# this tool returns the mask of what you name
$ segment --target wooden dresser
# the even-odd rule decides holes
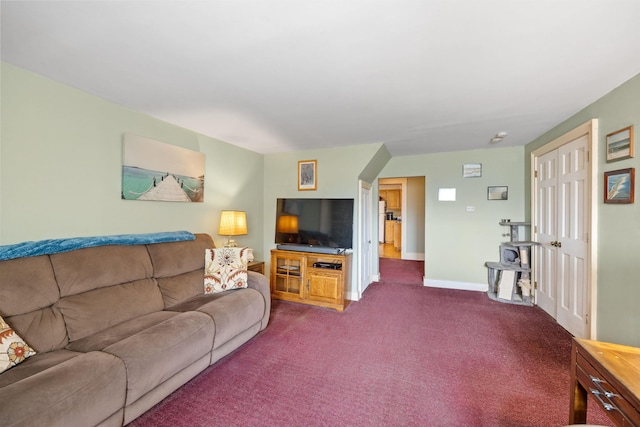
[[[630,347],[621,345],[581,339],[574,339],[572,349],[571,395],[569,424],[586,424],[587,402],[588,394],[591,394],[609,417],[618,426],[631,426],[640,427],[640,348]]]

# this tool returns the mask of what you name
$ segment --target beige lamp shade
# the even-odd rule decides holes
[[[294,215],[283,215],[278,218],[277,227],[277,231],[281,233],[296,234],[299,232],[298,226],[298,217]]]
[[[242,211],[221,211],[221,215],[218,234],[224,236],[229,236],[228,241],[225,246],[235,246],[235,242],[229,237],[232,236],[248,234],[246,216],[246,212]]]

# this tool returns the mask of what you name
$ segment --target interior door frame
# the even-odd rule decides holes
[[[373,258],[374,253],[372,241],[373,235],[373,222],[374,214],[377,221],[377,203],[375,211],[373,209],[373,203],[372,199],[373,195],[372,185],[368,182],[359,179],[359,189],[358,193],[359,205],[358,209],[359,215],[358,219],[359,229],[357,246],[358,248],[358,265],[356,278],[357,282],[355,296],[352,290],[352,299],[359,300],[366,289],[372,280]],[[368,193],[368,200],[360,196],[364,192]],[[367,285],[363,287],[364,280],[368,281]],[[368,244],[368,250],[364,246]]]
[[[537,213],[538,202],[537,197],[536,164],[537,158],[554,150],[568,143],[586,135],[588,139],[589,161],[588,183],[589,187],[588,195],[589,199],[588,203],[589,209],[587,229],[588,229],[587,268],[587,289],[589,325],[589,331],[590,339],[597,340],[597,258],[598,236],[597,232],[598,216],[598,129],[598,119],[592,119],[530,153],[531,212],[532,224],[535,227],[538,222]],[[535,228],[531,229],[532,237],[535,233]],[[534,275],[533,280],[538,280]]]

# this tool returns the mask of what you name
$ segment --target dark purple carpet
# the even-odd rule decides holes
[[[379,258],[379,266],[381,281],[386,283],[405,284],[422,284],[424,272],[424,261],[417,261],[386,258]]]
[[[374,282],[359,302],[353,302],[344,313],[292,303],[274,301],[271,320],[267,329],[241,348],[205,371],[131,424],[136,427],[157,426],[541,426],[563,426],[568,424],[570,357],[570,335],[539,308],[509,305],[489,300],[483,293]],[[610,425],[605,415],[590,401],[588,422]]]

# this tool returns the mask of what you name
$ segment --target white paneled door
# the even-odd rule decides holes
[[[537,283],[536,300],[538,305],[552,316],[566,329],[576,337],[589,338],[589,313],[588,244],[590,194],[589,139],[586,134],[554,150],[536,158],[536,217],[534,232],[534,238],[540,245],[536,247],[535,279]]]
[[[537,158],[536,166],[537,176],[536,182],[537,186],[537,220],[534,239],[540,246],[534,247],[537,252],[536,262],[534,264],[537,285],[536,304],[556,319],[556,275],[557,270],[556,266],[557,254],[555,242],[557,234],[557,195],[558,179],[557,172],[558,149]]]

